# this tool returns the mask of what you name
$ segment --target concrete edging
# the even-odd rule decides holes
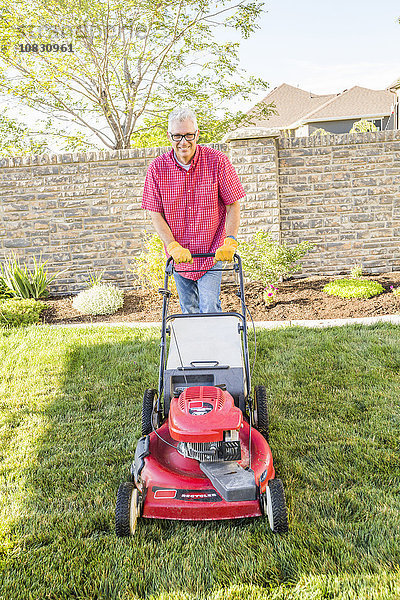
[[[389,323],[400,325],[400,315],[384,315],[376,317],[353,318],[337,319],[303,320],[273,321],[255,321],[254,324],[256,328],[273,329],[281,327],[313,327],[317,328],[341,326],[354,324],[371,325],[381,322],[391,322]],[[80,328],[95,327],[117,327],[144,328],[161,327],[161,321],[155,322],[106,322],[84,323],[78,323],[56,324],[46,323],[38,325],[59,328],[66,327],[64,328],[76,327]],[[251,327],[251,321],[248,320],[248,327]]]

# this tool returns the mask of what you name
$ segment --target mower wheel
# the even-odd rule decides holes
[[[269,419],[268,415],[267,392],[265,386],[255,386],[255,405],[254,418],[255,426],[260,432],[266,440],[269,443]]]
[[[145,436],[151,433],[153,429],[152,424],[152,419],[154,403],[157,392],[157,390],[153,389],[146,389],[144,395],[142,409],[142,435]],[[159,423],[155,426],[158,427]]]
[[[121,484],[118,490],[117,497],[115,519],[115,525],[116,535],[119,537],[124,537],[133,535],[136,529],[137,520],[141,512],[141,505],[139,492],[132,482],[126,482]]]
[[[288,522],[287,511],[282,481],[279,479],[273,479],[268,482],[265,495],[263,499],[265,513],[268,518],[270,527],[273,533],[286,533],[288,530]]]

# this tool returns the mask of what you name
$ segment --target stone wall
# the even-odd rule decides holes
[[[279,175],[281,206],[281,219],[280,224],[282,239],[293,244],[306,239],[317,244],[317,249],[304,260],[303,273],[336,274],[342,272],[348,273],[351,266],[359,262],[368,273],[400,270],[400,131],[383,132],[289,139],[280,139],[279,144]]]
[[[400,132],[396,131],[308,138],[287,139],[272,130],[244,129],[228,136],[224,143],[212,146],[226,153],[237,170],[247,194],[242,206],[241,237],[247,237],[260,228],[269,230],[274,238],[292,244],[305,240],[313,241],[317,247],[303,262],[302,274],[336,274],[347,271],[357,262],[370,272],[399,270],[400,198]],[[81,290],[90,270],[105,270],[105,279],[116,281],[122,287],[132,287],[133,277],[129,270],[135,254],[140,251],[144,230],[153,231],[149,217],[140,208],[144,179],[149,162],[166,148],[118,151],[0,159],[0,261],[14,252],[26,262],[33,255],[49,261],[49,272],[69,267],[68,271],[52,285],[52,291],[67,292]]]
[[[133,277],[129,270],[133,257],[140,247],[146,225],[146,215],[140,208],[144,179],[149,162],[163,150],[157,149],[136,149],[125,151],[84,153],[4,159],[0,163],[1,225],[0,242],[0,259],[12,252],[25,259],[33,255],[49,261],[49,272],[69,267],[68,271],[51,286],[61,292],[81,290],[91,269],[97,271],[105,270],[105,279],[117,281],[122,287],[132,286]]]

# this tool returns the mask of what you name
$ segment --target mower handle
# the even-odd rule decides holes
[[[213,253],[191,253],[192,258],[208,258],[215,257],[215,252]],[[172,256],[169,256],[167,260],[166,266],[168,266],[174,260]]]
[[[166,324],[168,317],[168,304],[171,293],[168,289],[168,278],[172,276],[174,265],[170,263],[173,263],[173,257],[169,256],[166,263],[164,282],[164,287],[158,290],[163,296],[162,321],[161,331],[159,380],[158,389],[157,411],[161,410],[161,398],[164,391],[164,371],[166,368],[165,354],[166,350]],[[243,344],[245,367],[245,371],[247,386],[247,394],[251,398],[251,378],[248,351],[247,336],[246,308],[244,296],[244,286],[242,264],[241,257],[235,252],[233,256],[233,269],[217,269],[223,271],[237,271],[239,279],[239,289],[237,294],[241,300],[242,314],[239,316],[243,319],[243,324],[241,328],[243,332]],[[198,258],[208,258],[215,257],[215,253],[195,253],[191,257]],[[226,368],[224,364],[216,368]],[[192,365],[192,369],[200,368]],[[182,317],[191,315],[178,315]],[[194,271],[185,271],[189,273]]]
[[[191,254],[193,258],[202,258],[215,257],[215,252],[211,253],[193,253]]]
[[[211,258],[215,257],[215,252],[211,252],[213,253],[191,253],[192,258]],[[169,256],[166,262],[166,266],[168,266],[174,260],[172,256]],[[235,251],[234,256],[235,257],[236,257],[240,260],[239,256]]]

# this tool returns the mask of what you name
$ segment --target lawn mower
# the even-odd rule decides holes
[[[168,258],[165,270],[164,288],[159,290],[163,297],[158,390],[148,388],[144,394],[142,409],[142,435],[137,444],[129,482],[122,483],[118,490],[116,508],[116,533],[119,537],[133,535],[139,518],[200,521],[267,516],[271,531],[282,534],[288,530],[288,520],[282,481],[276,478],[269,443],[267,395],[265,386],[256,386],[252,398],[242,264],[239,255],[235,253],[232,267],[220,270],[231,271],[239,278],[237,295],[240,299],[242,312],[197,313],[193,314],[168,314],[168,305],[171,292],[168,288],[168,281],[175,267],[172,257]],[[215,254],[193,254],[194,257],[213,257]]]

